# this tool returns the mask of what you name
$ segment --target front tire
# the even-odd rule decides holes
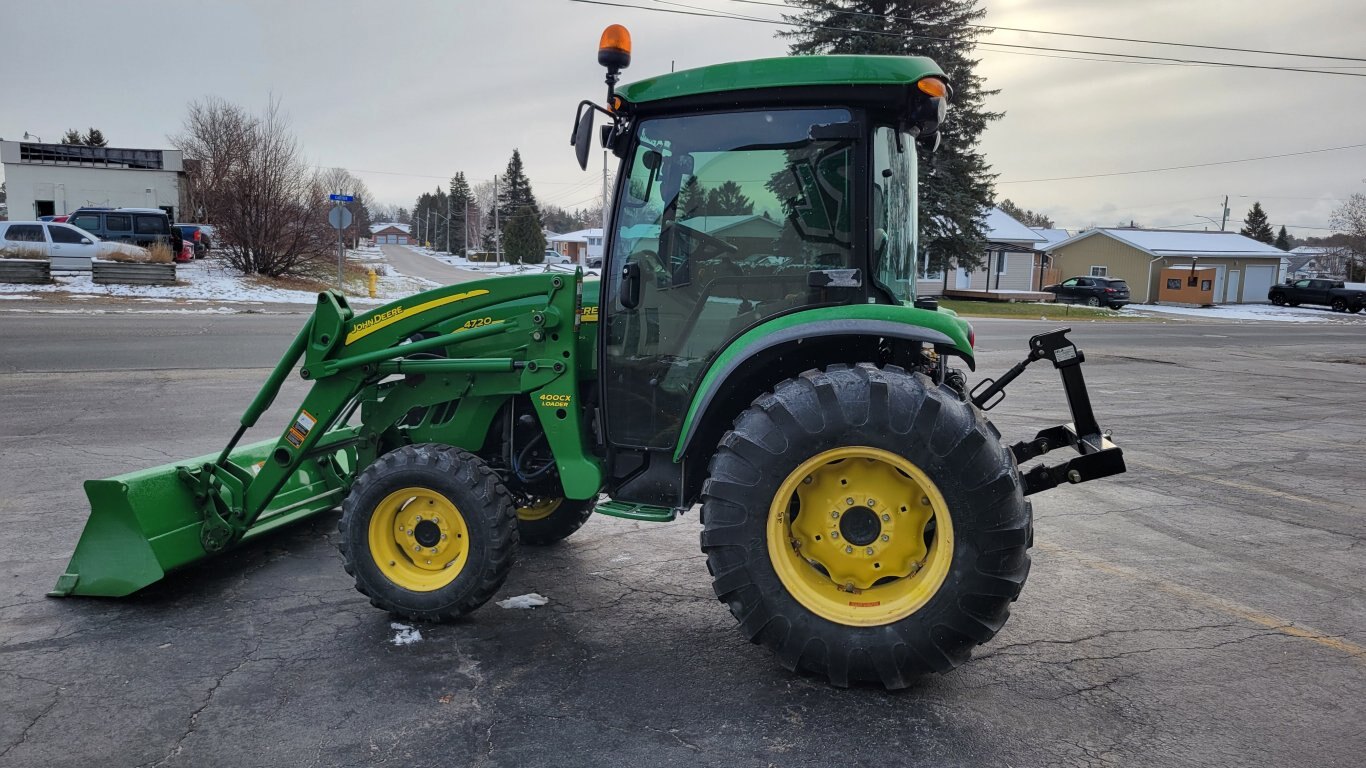
[[[415,620],[446,621],[461,617],[486,603],[501,586],[511,569],[518,542],[516,517],[509,492],[479,457],[457,448],[433,443],[401,447],[383,455],[362,472],[343,503],[339,545],[346,571],[355,578],[356,588],[378,608]]]
[[[1277,306],[1282,306],[1286,304],[1286,298],[1281,294],[1273,294],[1270,299],[1273,304]]]
[[[926,672],[946,672],[970,658],[972,648],[991,639],[1004,623],[1028,573],[1031,517],[1012,458],[993,427],[970,405],[922,375],[862,364],[807,372],[757,399],[722,439],[703,489],[703,543],[717,596],[730,607],[745,637],[772,650],[784,667],[821,674],[838,686],[870,681],[891,689],[906,687]]]
[[[1101,301],[1099,297],[1095,296],[1087,297],[1086,303],[1088,307],[1101,307]]]

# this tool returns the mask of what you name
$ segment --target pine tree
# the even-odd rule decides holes
[[[78,130],[72,129],[68,129],[61,140],[60,144],[67,145],[82,145],[85,143],[84,138]]]
[[[705,214],[707,195],[696,176],[691,176],[681,190],[679,200],[679,218],[685,219]]]
[[[978,61],[972,57],[975,41],[985,31],[966,25],[980,20],[985,13],[974,0],[787,0],[800,11],[785,18],[804,26],[777,34],[791,40],[790,54],[880,54],[929,56],[949,75],[954,91],[946,124],[940,128],[941,144],[935,156],[923,155],[920,167],[920,238],[933,270],[953,264],[972,267],[980,265],[985,248],[984,216],[992,204],[994,175],[979,150],[979,140],[988,123],[1002,116],[985,108],[985,99],[999,92],[986,89],[982,78],[973,71]]]
[[[525,174],[519,151],[515,149],[503,175],[498,180],[498,188],[497,203],[499,216],[509,219],[522,208],[530,206],[539,223],[539,208],[532,192],[530,183]]]
[[[721,185],[707,192],[703,214],[714,216],[741,215],[749,215],[753,213],[753,202],[743,194],[740,186],[734,180],[728,180]]]
[[[1026,226],[1048,229],[1054,228],[1054,221],[1043,213],[1038,213],[1020,207],[1007,198],[999,201],[997,205],[1001,210]]]
[[[107,142],[103,134],[99,129],[91,127],[88,130],[81,143],[94,147],[103,147],[107,146]]]
[[[1240,231],[1241,234],[1263,243],[1272,244],[1275,238],[1266,214],[1258,200],[1249,211],[1244,221],[1244,225]]]
[[[1291,250],[1292,246],[1289,239],[1287,231],[1284,225],[1282,225],[1276,238],[1274,244],[1275,247],[1283,251],[1287,251]]]
[[[457,172],[449,182],[449,192],[451,215],[451,252],[456,252],[455,248],[465,249],[473,234],[470,230],[466,212],[477,213],[474,209],[472,192],[463,172]]]
[[[503,226],[503,244],[504,256],[510,264],[524,263],[529,264],[538,264],[543,261],[546,245],[546,241],[541,229],[539,217],[534,207],[529,205],[519,208]]]

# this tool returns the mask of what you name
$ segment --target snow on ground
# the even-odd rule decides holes
[[[215,258],[211,258],[177,266],[177,286],[94,285],[90,273],[71,272],[54,274],[54,283],[45,285],[0,284],[0,299],[18,300],[60,295],[72,299],[111,298],[133,298],[145,303],[190,303],[223,302],[248,305],[269,303],[312,304],[317,301],[317,292],[276,287],[248,277]],[[379,275],[375,300],[363,293],[356,295],[353,284],[348,299],[356,306],[381,304],[440,286],[429,280],[397,274],[385,261],[379,248],[362,248],[348,253],[351,260],[364,266],[374,266]]]
[[[405,646],[418,642],[422,640],[421,632],[412,626],[396,622],[391,622],[390,628],[396,630],[396,633],[390,641],[393,645],[400,646]]]
[[[1195,318],[1247,322],[1269,321],[1274,322],[1309,323],[1366,324],[1366,314],[1350,314],[1333,312],[1325,308],[1295,307],[1254,304],[1228,304],[1209,307],[1191,307],[1160,305],[1130,305],[1119,311],[1120,315],[1134,317],[1150,317],[1154,315],[1171,315]]]
[[[471,271],[488,273],[496,275],[530,274],[535,273],[558,272],[569,274],[576,268],[576,264],[563,264],[517,265],[470,261],[460,256],[420,246],[407,245],[403,246],[418,254],[432,258],[454,267]],[[599,270],[585,268],[585,277],[590,279],[597,278]]]
[[[512,597],[496,602],[501,607],[507,609],[529,609],[548,604],[548,598],[544,597],[537,593],[531,593]]]

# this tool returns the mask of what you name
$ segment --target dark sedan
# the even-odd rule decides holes
[[[1105,306],[1116,310],[1130,303],[1130,292],[1125,280],[1100,277],[1074,277],[1057,284],[1044,287],[1043,290],[1054,294],[1060,303],[1079,303],[1095,307]]]

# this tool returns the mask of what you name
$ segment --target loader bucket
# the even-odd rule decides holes
[[[130,594],[161,579],[166,573],[208,557],[200,539],[201,515],[193,487],[180,478],[181,467],[201,467],[216,460],[219,454],[210,455],[99,480],[86,481],[84,485],[92,510],[68,567],[48,596],[55,597],[73,595],[117,597]],[[346,489],[335,474],[321,466],[317,459],[306,459],[243,537],[246,541],[274,529],[338,506]],[[228,458],[240,467],[254,467],[267,458],[278,441],[270,440],[236,448]],[[346,477],[354,465],[354,453],[349,449],[338,453]]]

